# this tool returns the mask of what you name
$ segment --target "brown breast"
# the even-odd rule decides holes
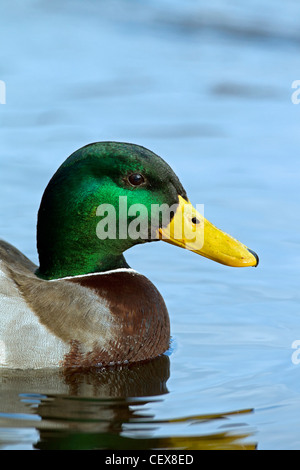
[[[169,348],[170,330],[169,315],[164,300],[154,285],[144,276],[132,271],[118,271],[107,274],[99,274],[70,278],[68,282],[76,283],[95,292],[107,302],[110,311],[114,318],[115,330],[114,339],[110,345],[109,352],[95,349],[83,357],[80,352],[80,346],[75,341],[65,361],[65,367],[74,366],[77,361],[88,366],[102,363],[102,364],[144,361],[159,356]]]

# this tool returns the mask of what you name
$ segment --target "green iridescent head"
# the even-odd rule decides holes
[[[136,244],[154,240],[153,233],[153,221],[151,208],[166,204],[170,207],[178,203],[179,196],[187,199],[186,193],[176,175],[167,163],[154,153],[142,147],[130,143],[101,142],[88,145],[76,151],[62,164],[49,183],[44,193],[38,215],[37,242],[40,264],[37,275],[46,279],[51,279],[104,271],[128,266],[122,253]],[[135,204],[143,206],[145,211],[133,212],[128,217],[124,217],[125,202],[127,210]],[[136,238],[130,236],[130,229],[124,234],[135,219],[135,232],[141,234]],[[110,214],[113,219],[107,220],[109,207],[115,210]],[[115,230],[109,223],[115,223]],[[137,224],[141,225],[138,231]],[[146,218],[147,224],[143,224]],[[147,226],[148,230],[142,230]],[[106,229],[107,235],[103,234]]]

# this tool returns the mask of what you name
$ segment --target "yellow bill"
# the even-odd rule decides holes
[[[166,226],[158,230],[158,236],[161,240],[194,252],[200,255],[225,265],[236,267],[257,266],[259,261],[258,256],[243,244],[229,235],[217,228],[207,220],[192,206],[190,202],[179,196],[179,204],[174,216],[170,223]]]

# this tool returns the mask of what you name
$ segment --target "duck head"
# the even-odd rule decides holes
[[[241,243],[217,228],[205,219],[202,214],[192,206],[182,185],[171,167],[161,158],[149,150],[135,144],[112,142],[100,142],[87,145],[73,153],[61,166],[50,181],[44,193],[39,210],[37,230],[37,242],[40,264],[37,275],[45,279],[54,279],[128,267],[123,254],[128,249],[136,244],[161,240],[189,250],[223,264],[238,267],[258,265],[258,256]]]

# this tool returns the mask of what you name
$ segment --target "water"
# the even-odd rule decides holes
[[[59,372],[1,372],[0,449],[152,449],[157,448],[212,449],[300,449],[300,405],[299,366],[293,359],[292,343],[300,338],[299,293],[299,181],[300,107],[291,103],[292,81],[299,79],[300,7],[297,1],[237,1],[185,2],[161,0],[96,2],[31,0],[25,3],[17,0],[11,4],[1,5],[1,44],[0,79],[6,82],[6,105],[0,105],[0,236],[15,245],[36,263],[35,233],[36,215],[43,190],[55,170],[70,153],[89,142],[104,140],[130,141],[148,147],[167,160],[179,176],[193,204],[205,204],[205,214],[208,219],[246,244],[260,255],[260,267],[241,270],[222,266],[170,245],[159,243],[134,248],[126,254],[129,264],[152,280],[163,294],[170,313],[172,329],[172,347],[168,355],[148,365],[68,376]]]

